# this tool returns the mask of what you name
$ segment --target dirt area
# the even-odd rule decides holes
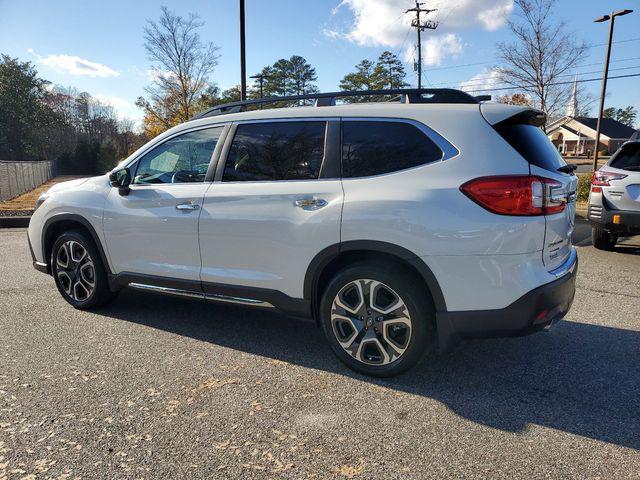
[[[582,157],[563,157],[566,162],[570,164],[583,165],[593,165],[593,158],[586,157]],[[598,161],[598,165],[603,165],[607,163],[611,156],[599,156]]]
[[[25,215],[30,215],[33,210],[36,201],[40,194],[47,190],[54,184],[74,179],[80,177],[74,176],[57,176],[34,189],[14,198],[0,203],[0,216]]]

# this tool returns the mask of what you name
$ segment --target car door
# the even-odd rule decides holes
[[[251,298],[253,292],[262,297],[267,290],[298,299],[303,298],[303,287],[306,270],[314,256],[325,248],[339,243],[343,194],[339,173],[339,121],[324,119],[298,119],[246,122],[232,125],[216,174],[216,180],[206,192],[200,220],[200,240],[202,263],[201,279],[206,293],[220,293],[220,284],[244,287],[236,291]]]
[[[116,187],[109,193],[104,210],[104,229],[109,255],[116,272],[157,277],[149,279],[149,283],[160,283],[161,278],[192,281],[195,288],[199,290],[200,256],[198,237],[198,218],[200,214],[204,195],[210,183],[205,181],[210,164],[224,127],[216,126],[189,131],[175,135],[154,147],[129,166],[133,178],[128,195],[121,195]]]

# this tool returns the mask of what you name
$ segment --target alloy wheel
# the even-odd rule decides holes
[[[331,323],[334,334],[340,345],[347,353],[360,362],[370,365],[386,365],[396,361],[404,354],[410,342],[412,331],[412,324],[408,309],[401,297],[389,286],[379,281],[368,279],[358,279],[350,282],[340,289],[333,301],[331,311]]]
[[[69,297],[78,302],[86,301],[92,294],[95,288],[95,267],[93,261],[85,248],[77,241],[70,240],[62,244],[58,250],[56,257],[56,274],[62,288]]]

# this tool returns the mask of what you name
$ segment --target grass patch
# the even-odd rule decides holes
[[[49,189],[53,185],[60,182],[74,179],[80,177],[72,176],[59,176],[50,180],[30,191],[24,193],[12,199],[0,203],[0,212],[5,211],[19,212],[20,211],[29,212],[33,210],[36,201],[40,194]]]

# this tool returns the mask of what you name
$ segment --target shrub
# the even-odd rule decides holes
[[[577,201],[587,201],[588,199],[592,181],[592,173],[584,173],[582,174],[578,174],[578,180]]]

